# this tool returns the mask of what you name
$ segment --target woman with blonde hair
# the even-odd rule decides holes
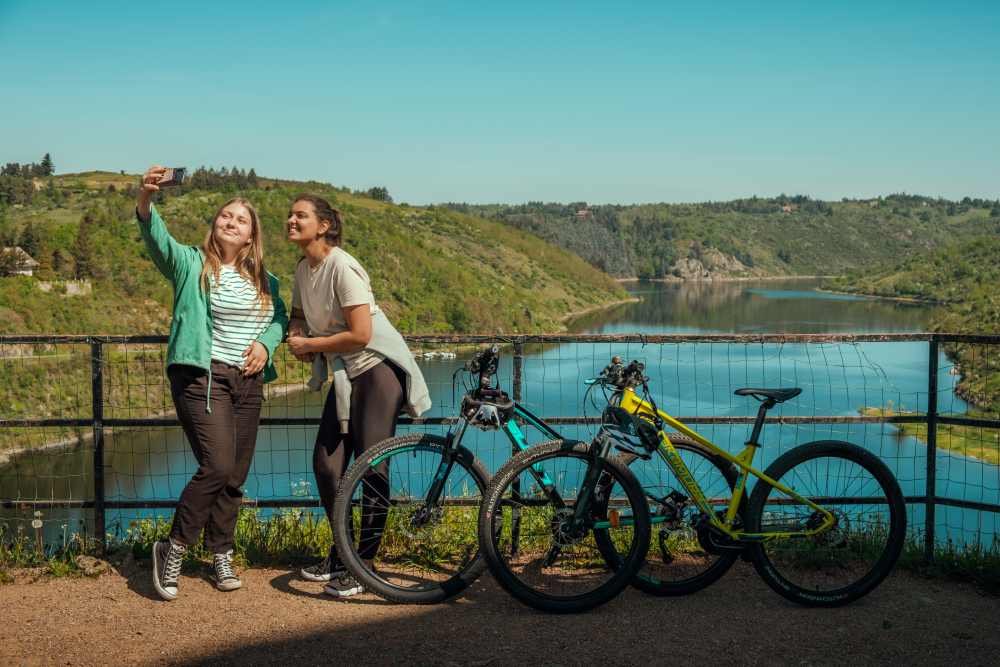
[[[195,544],[203,530],[205,547],[213,553],[214,579],[217,589],[229,592],[242,586],[232,567],[234,533],[245,482],[255,448],[264,384],[276,378],[272,355],[287,331],[288,321],[276,277],[266,271],[263,260],[262,231],[256,209],[244,198],[234,198],[220,206],[200,247],[183,245],[173,238],[151,201],[166,170],[156,165],[145,172],[137,201],[136,214],[141,236],[155,265],[174,287],[174,305],[168,345],[167,370],[173,402],[199,467],[182,492],[175,511],[169,539],[155,544],[153,551],[154,588],[163,599],[172,600],[178,596],[178,579],[185,550]]]

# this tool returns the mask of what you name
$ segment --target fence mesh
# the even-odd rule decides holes
[[[803,394],[771,411],[756,464],[761,469],[796,444],[823,439],[848,440],[869,449],[890,465],[908,499],[910,528],[916,536],[924,530],[929,461],[927,415],[931,368],[937,371],[937,407],[934,535],[938,542],[997,548],[1000,531],[1000,444],[997,427],[1000,386],[1000,340],[916,335],[874,337],[832,336],[577,336],[517,338],[522,402],[533,413],[546,418],[596,417],[601,406],[584,404],[584,380],[597,374],[613,355],[644,361],[657,404],[730,452],[739,451],[748,435],[757,403],[732,393],[741,386],[802,387]],[[104,488],[107,532],[121,537],[135,519],[170,515],[170,506],[197,468],[174,414],[165,373],[166,343],[157,337],[103,341],[0,337],[0,529],[8,536],[26,528],[40,511],[46,541],[54,545],[73,532],[94,533],[94,411],[104,412]],[[249,500],[316,508],[318,496],[311,468],[313,443],[325,393],[305,390],[310,370],[280,348],[276,359],[281,382],[268,385],[255,457],[244,492]],[[463,389],[453,386],[453,373],[487,337],[410,337],[434,400],[429,420],[455,418]],[[501,433],[473,432],[465,441],[492,471],[510,457],[510,445]],[[498,382],[513,392],[515,347],[505,338]],[[560,423],[554,428],[567,437],[587,439],[595,432],[594,424]],[[398,431],[447,432],[447,424],[403,423]],[[102,391],[99,402],[92,398],[96,370]],[[99,350],[99,364],[91,360],[95,349]]]

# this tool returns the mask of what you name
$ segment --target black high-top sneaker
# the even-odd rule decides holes
[[[232,566],[233,558],[233,550],[226,551],[228,552],[213,555],[213,566],[214,570],[213,579],[218,590],[223,591],[232,591],[240,588],[242,583],[233,570]]]
[[[153,548],[153,574],[154,586],[158,594],[165,600],[175,600],[178,594],[178,580],[184,555],[186,551],[186,546],[167,540],[156,542]]]

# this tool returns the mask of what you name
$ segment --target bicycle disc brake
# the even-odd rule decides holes
[[[419,507],[410,515],[409,519],[402,523],[404,535],[412,539],[426,535],[434,530],[441,521],[443,514],[443,508],[439,506],[432,506],[424,504]]]

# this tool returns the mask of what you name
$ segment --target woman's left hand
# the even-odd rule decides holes
[[[311,341],[309,338],[302,336],[291,336],[287,338],[286,343],[293,354],[297,357],[308,354],[314,351],[311,347]]]
[[[243,353],[245,360],[243,374],[249,376],[255,375],[263,369],[268,359],[268,353],[265,347],[258,341],[254,341]]]

